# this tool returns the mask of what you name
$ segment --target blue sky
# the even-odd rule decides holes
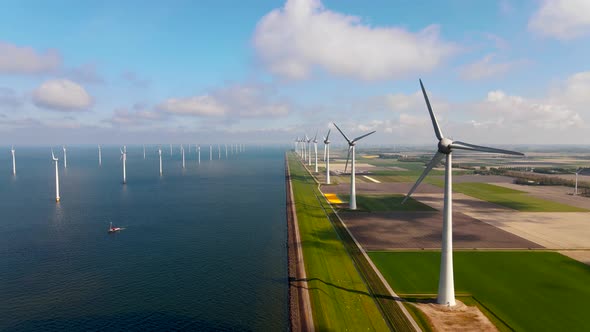
[[[585,0],[413,1],[336,1],[332,0],[250,1],[223,1],[107,2],[92,4],[73,1],[46,2],[30,1],[4,2],[0,14],[0,138],[7,143],[23,144],[128,143],[286,142],[301,134],[327,130],[330,121],[339,121],[344,129],[354,133],[377,130],[366,142],[378,144],[419,144],[432,141],[433,136],[422,97],[419,93],[418,77],[423,79],[445,130],[457,138],[482,143],[586,143],[590,78],[586,59],[590,53],[590,5]]]

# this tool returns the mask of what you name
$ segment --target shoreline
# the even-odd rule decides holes
[[[286,206],[288,234],[288,240],[287,244],[288,252],[288,276],[289,286],[288,290],[289,304],[289,323],[291,331],[314,331],[314,327],[309,296],[307,283],[300,238],[291,182],[291,178],[287,154],[285,154],[285,171],[286,193]]]

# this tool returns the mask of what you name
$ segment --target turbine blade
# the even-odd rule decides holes
[[[433,111],[423,84],[420,78],[421,91],[422,90],[424,98],[428,108],[432,122],[436,136],[440,141],[443,137],[444,137],[438,123],[435,115]]]
[[[347,166],[349,161],[351,149],[351,147],[349,146],[347,158],[346,162],[345,167],[344,173],[346,173],[347,169]]]
[[[504,154],[513,155],[524,156],[524,154],[519,152],[507,150],[488,147],[475,145],[468,143],[458,141],[454,141],[451,145],[451,149],[457,149],[473,151],[492,153]]]
[[[330,136],[331,129],[329,129],[327,134],[325,138],[325,140],[328,140],[329,138],[329,134]]]
[[[54,154],[53,149],[51,149],[52,158],[55,159],[55,155]]]
[[[419,185],[432,169],[435,165],[439,163],[442,158],[445,157],[443,153],[437,151],[436,153],[414,185],[406,196],[402,202],[402,204],[404,204],[408,198],[412,195]]]
[[[370,132],[366,134],[360,136],[352,140],[352,144],[353,143],[359,140],[376,132],[377,131],[374,131]]]
[[[343,136],[349,144],[353,144],[352,143],[348,138],[342,131],[335,123],[333,123],[334,125],[337,129]]]
[[[317,140],[318,130],[316,130],[316,133],[314,137],[313,141],[316,141]]]

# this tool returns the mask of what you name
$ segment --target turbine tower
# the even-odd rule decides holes
[[[146,157],[146,154],[145,143],[143,146],[143,158],[145,161]]]
[[[221,153],[220,146],[218,143],[218,159],[221,159]]]
[[[67,168],[67,153],[65,145],[61,147],[64,149],[63,150],[64,164],[64,168]]]
[[[225,154],[227,160],[228,158],[228,148],[226,143],[225,145]]]
[[[15,150],[13,145],[11,148],[12,159],[12,163],[13,175],[16,175],[15,158]]]
[[[172,148],[172,144],[170,144],[170,155],[171,157],[173,153]]]
[[[182,167],[184,170],[185,166],[185,151],[183,145],[181,145],[182,161]]]
[[[315,173],[318,173],[318,168],[317,151],[317,142],[318,144],[317,136],[318,132],[316,130],[316,134],[313,140],[314,145],[315,157]]]
[[[326,167],[326,184],[331,184],[330,177],[330,173],[329,154],[329,143],[330,145],[329,137],[331,129],[329,129],[327,134],[324,138],[324,144],[325,150],[324,159]]]
[[[311,146],[312,138],[307,138],[307,147],[308,151],[307,156],[308,166],[311,166]]]
[[[583,168],[579,168],[575,173],[575,184],[574,195],[578,195],[578,175],[585,169]]]
[[[59,187],[59,181],[58,162],[58,158],[56,158],[52,149],[51,151],[52,155],[52,159],[55,163],[55,176],[56,186],[55,184],[56,192],[56,202],[59,202],[60,200]]]
[[[161,177],[163,173],[162,168],[162,151],[161,146],[158,147],[159,159],[159,173]]]
[[[123,169],[123,184],[126,184],[126,162],[127,156],[126,147],[125,145],[121,151],[120,149]]]
[[[443,305],[452,306],[456,305],[454,288],[452,230],[452,151],[456,149],[490,153],[506,154],[523,156],[524,154],[517,152],[475,145],[468,143],[457,141],[444,137],[431,106],[426,92],[421,80],[420,81],[421,89],[427,106],[438,143],[438,150],[432,159],[427,165],[423,172],[402,202],[403,203],[407,200],[432,169],[444,158],[446,159],[445,170],[445,184],[443,217],[442,240],[440,271],[438,289],[437,303]]]
[[[199,144],[197,148],[198,154],[198,163],[200,166],[201,160],[201,148]]]
[[[99,167],[103,166],[102,165],[102,159],[101,146],[99,143],[98,148],[98,155]]]
[[[212,161],[212,145],[210,145],[210,161]]]
[[[338,126],[334,122],[334,125],[337,129],[340,132],[347,142],[349,146],[348,154],[345,167],[345,173],[347,168],[348,162],[352,151],[351,170],[351,189],[349,207],[350,210],[357,210],[356,199],[355,173],[355,148],[356,142],[365,137],[375,133],[375,131],[370,132],[353,139],[354,140],[349,140],[347,136],[342,132]]]

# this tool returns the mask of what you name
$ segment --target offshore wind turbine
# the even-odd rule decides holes
[[[318,167],[317,152],[317,142],[318,144],[317,136],[318,132],[316,130],[316,134],[313,140],[315,153],[315,173],[319,172],[318,171]]]
[[[430,103],[426,92],[421,80],[420,81],[421,89],[429,112],[435,135],[438,140],[437,151],[405,198],[402,203],[406,201],[432,169],[444,158],[446,159],[445,168],[445,184],[443,216],[442,242],[440,271],[438,288],[437,303],[450,306],[456,305],[454,287],[453,262],[452,227],[452,151],[456,149],[481,152],[515,155],[523,156],[525,154],[518,152],[475,145],[468,143],[457,141],[444,137]]]
[[[146,157],[146,154],[145,143],[143,146],[143,158],[145,161]]]
[[[52,159],[55,163],[55,176],[56,186],[55,184],[56,192],[56,202],[59,202],[60,200],[59,187],[59,179],[58,162],[58,158],[56,158],[54,154],[53,149],[51,149],[52,157]]]
[[[126,146],[124,146],[123,149],[120,149],[121,155],[122,164],[123,168],[123,184],[126,184],[126,161],[127,157]]]
[[[161,177],[163,173],[162,166],[162,151],[161,146],[158,147],[159,161],[159,173]]]
[[[212,145],[210,145],[210,161],[212,161]]]
[[[325,150],[324,159],[326,167],[326,184],[331,184],[330,177],[330,173],[329,154],[329,143],[330,145],[329,137],[331,129],[329,129],[327,134],[324,138],[324,146]]]
[[[220,146],[218,143],[218,159],[221,159],[221,153]]]
[[[349,209],[353,210],[357,210],[356,199],[355,171],[355,148],[356,142],[365,137],[375,133],[375,131],[370,132],[366,134],[360,136],[351,140],[342,132],[338,126],[334,122],[334,125],[337,129],[340,132],[347,142],[349,146],[347,160],[346,159],[345,172],[346,172],[348,161],[350,157],[352,151],[351,170],[351,189],[349,205]]]
[[[99,167],[103,166],[102,165],[102,157],[101,146],[99,143],[98,148],[98,155]]]
[[[185,151],[183,146],[181,143],[181,147],[182,161],[182,167],[184,170],[185,166]]]
[[[201,148],[199,144],[197,148],[198,159],[198,163],[200,166],[201,160]]]
[[[16,175],[15,158],[15,150],[13,145],[11,148],[12,159],[12,163],[13,175]]]
[[[63,150],[64,164],[64,168],[67,168],[67,153],[65,145],[61,147],[64,149]]]
[[[172,156],[173,152],[172,148],[172,144],[170,144],[170,156]]]
[[[228,158],[228,148],[226,143],[225,145],[225,154],[227,160]]]

